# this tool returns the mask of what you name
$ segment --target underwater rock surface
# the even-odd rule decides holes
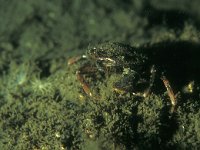
[[[139,149],[186,149],[190,148],[198,149],[200,144],[200,101],[199,91],[200,81],[199,75],[200,65],[199,57],[200,44],[199,27],[200,21],[199,0],[190,1],[184,0],[181,3],[177,0],[152,1],[144,0],[131,0],[110,2],[103,0],[92,2],[88,0],[82,1],[63,0],[51,1],[18,0],[1,2],[0,9],[0,117],[0,149],[7,149]],[[67,61],[74,57],[81,56],[91,49],[109,41],[111,43],[122,42],[121,49],[125,44],[130,53],[115,51],[117,55],[115,60],[108,52],[104,57],[98,57],[94,60],[85,59],[78,61],[72,65],[68,65]],[[177,100],[175,109],[171,111],[172,105],[167,88],[161,79],[162,75],[167,78]],[[136,91],[141,92],[151,87],[149,94],[144,97],[132,94]],[[83,80],[77,80],[77,71],[83,68],[81,75]],[[83,88],[87,84],[93,96],[88,95]],[[151,66],[155,64],[155,79],[151,72]],[[128,57],[133,51],[137,51],[136,57]],[[109,51],[111,45],[105,45]],[[148,84],[153,76],[152,84]],[[139,58],[133,62],[132,58]],[[113,62],[118,62],[118,66]],[[86,70],[85,65],[90,71]]]

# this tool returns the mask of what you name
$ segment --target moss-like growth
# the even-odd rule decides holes
[[[174,145],[178,148],[184,149],[190,147],[192,147],[199,148],[200,136],[199,130],[200,126],[200,123],[198,118],[200,117],[199,107],[199,103],[194,101],[193,99],[190,99],[190,102],[184,103],[184,105],[183,106],[178,108],[177,113],[177,120],[178,126],[177,130],[173,136],[172,140],[171,140],[170,144],[175,143],[177,143]]]
[[[17,1],[2,1],[0,7],[0,119],[0,149],[7,149],[137,149],[141,149],[198,148],[200,139],[199,104],[200,81],[199,76],[200,65],[199,58],[200,41],[199,30],[200,13],[198,0],[191,1],[167,0],[160,1],[156,0],[130,0],[122,1],[118,0],[114,2],[103,0],[92,1],[87,0],[71,1],[62,0],[52,1],[19,0]],[[102,49],[102,55],[81,61],[71,65],[67,65],[67,58],[80,55],[86,51],[88,47]],[[180,93],[177,101],[177,105],[171,114],[171,104],[165,88],[159,77],[166,75],[175,94]],[[85,93],[82,83],[77,78],[77,72],[83,69],[85,65],[96,71],[83,72],[80,74],[91,90],[92,96]],[[150,72],[151,65],[155,65],[156,72],[155,79],[152,83],[149,95],[142,97],[142,92],[150,86],[149,82],[151,77]],[[189,92],[182,92],[182,88],[187,88],[189,83],[194,83]],[[102,44],[93,44],[105,41],[114,41]],[[102,59],[108,61],[102,63]],[[115,41],[125,43],[120,44]]]

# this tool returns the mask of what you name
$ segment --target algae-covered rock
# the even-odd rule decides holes
[[[1,1],[0,10],[0,119],[0,149],[157,149],[167,149],[172,148],[187,149],[191,148],[198,149],[200,140],[199,103],[200,81],[199,74],[200,70],[199,51],[200,47],[199,24],[200,20],[199,1],[195,0],[190,1],[166,0],[161,1],[155,0],[140,0],[111,1],[101,0],[93,1],[85,0],[69,1],[63,0],[51,1],[20,0],[16,1]],[[175,99],[177,105],[173,106],[171,99]],[[66,64],[68,60],[75,61],[70,65]],[[95,50],[103,50],[97,56]],[[166,88],[163,81],[168,81]]]

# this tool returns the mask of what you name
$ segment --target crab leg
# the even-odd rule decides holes
[[[84,66],[85,67],[81,67],[76,73],[77,79],[80,83],[84,91],[87,95],[92,96],[92,94],[90,90],[89,85],[84,81],[84,77],[82,76],[83,72],[89,72],[89,70],[87,70],[88,68]],[[82,56],[73,57],[68,60],[68,65],[71,65],[79,61],[79,60],[87,58],[87,57],[86,55],[82,55]]]
[[[154,83],[156,74],[156,70],[154,64],[151,68],[150,73],[151,73],[150,77],[149,86],[145,91],[144,90],[143,97],[147,97],[150,93]]]
[[[78,56],[70,58],[68,61],[68,65],[71,65],[77,62],[82,59],[86,58],[88,56],[84,55],[81,55],[83,56]]]
[[[89,85],[85,82],[83,77],[80,72],[81,71],[77,71],[76,73],[77,77],[77,80],[80,82],[83,89],[85,93],[91,97],[92,97],[92,94],[90,90]]]
[[[162,75],[161,79],[163,82],[167,90],[168,95],[170,99],[172,105],[175,106],[176,106],[177,102],[177,100],[175,95],[171,87],[169,82],[164,75],[163,77]]]

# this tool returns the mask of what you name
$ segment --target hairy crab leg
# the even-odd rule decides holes
[[[156,70],[154,65],[152,65],[150,72],[151,75],[150,76],[149,86],[144,92],[142,96],[145,97],[147,97],[150,93],[154,84],[156,74]]]
[[[83,89],[83,90],[87,95],[92,96],[92,94],[90,90],[89,85],[84,81],[84,77],[80,74],[83,74],[84,70],[83,72],[84,68],[86,71],[84,72],[90,72],[87,70],[88,68],[84,66],[84,67],[79,68],[78,72],[77,70],[76,73],[77,79],[80,83]],[[82,55],[80,56],[73,57],[69,59],[68,60],[68,65],[72,65],[81,60],[82,59],[88,58],[87,57],[86,55]]]
[[[140,96],[140,97],[144,97],[144,98],[148,96],[149,96],[150,93],[154,84],[156,74],[156,70],[154,65],[152,65],[150,72],[151,76],[150,74],[149,87],[142,93],[133,93],[133,95]]]
[[[84,76],[83,78],[83,75],[87,75],[94,74],[97,70],[97,68],[93,66],[89,65],[91,64],[86,63],[86,64],[79,68],[78,71],[76,71],[77,80],[79,81],[85,93],[91,97],[93,97],[93,95],[90,89],[90,87],[88,83],[87,85],[87,81],[86,83]]]
[[[71,65],[79,61],[79,60],[87,58],[87,56],[86,55],[83,55],[74,57],[68,59],[68,65]]]
[[[77,77],[77,80],[80,82],[83,89],[85,93],[91,97],[92,97],[92,94],[90,90],[89,85],[85,82],[83,77],[80,72],[81,71],[77,71],[76,73]]]
[[[171,103],[173,107],[176,106],[177,102],[177,98],[175,97],[177,97],[174,93],[167,78],[164,76],[162,76],[161,79],[163,82],[167,90],[168,95],[170,99]]]

